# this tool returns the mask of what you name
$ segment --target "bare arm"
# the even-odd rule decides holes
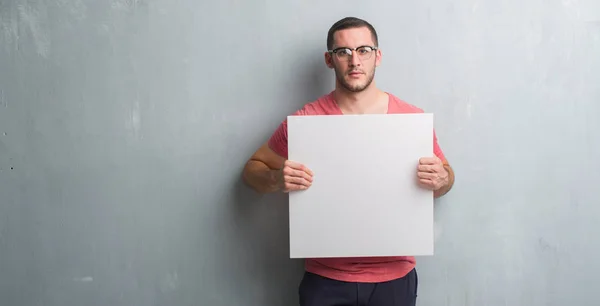
[[[443,160],[436,156],[435,156],[433,157],[429,157],[421,158],[419,162],[418,171],[417,176],[418,174],[419,181],[422,186],[426,188],[434,191],[434,197],[438,198],[446,194],[452,187],[454,183],[454,172],[445,158]]]
[[[247,162],[244,168],[242,178],[247,185],[260,193],[271,193],[281,190],[281,185],[280,181],[281,175],[281,169],[284,165],[285,159],[274,152],[269,148],[267,143],[264,143],[250,158]]]
[[[443,162],[443,167],[446,171],[448,175],[447,183],[445,184],[440,188],[434,191],[434,197],[437,198],[441,197],[446,194],[452,189],[454,182],[454,172],[452,168],[446,159],[444,159]]]
[[[307,167],[297,162],[285,159],[270,149],[266,142],[253,155],[249,160],[246,165],[243,172],[243,178],[247,185],[251,187],[259,193],[270,193],[280,191],[287,192],[299,190],[307,190],[312,184],[312,171]]]

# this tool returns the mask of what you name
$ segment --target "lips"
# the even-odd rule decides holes
[[[362,75],[363,73],[359,71],[352,71],[354,72],[350,72],[349,75],[351,76],[355,76]]]

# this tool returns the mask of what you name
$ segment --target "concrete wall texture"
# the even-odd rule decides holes
[[[240,173],[245,161],[288,114],[333,88],[333,74],[323,63],[326,33],[332,22],[349,15],[371,20],[379,32],[384,58],[376,76],[380,87],[434,114],[440,143],[458,176],[453,192],[436,202],[436,255],[418,259],[420,282],[419,305],[527,305],[600,305],[595,279],[600,271],[600,242],[593,234],[599,231],[600,136],[600,2],[592,0],[532,1],[505,0],[345,1],[281,1],[53,0],[1,0],[0,5],[0,306],[144,305],[276,306],[297,304],[297,287],[302,271],[302,261],[288,259],[288,213],[285,195],[258,196],[240,183]]]

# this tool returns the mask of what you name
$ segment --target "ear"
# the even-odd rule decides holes
[[[376,60],[375,65],[378,66],[381,64],[382,57],[382,53],[381,49],[377,49],[376,52]]]
[[[333,59],[330,53],[329,52],[325,52],[324,55],[324,59],[326,64],[328,68],[333,69],[334,67],[333,63]]]

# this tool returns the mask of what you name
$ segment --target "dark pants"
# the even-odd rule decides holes
[[[416,302],[418,285],[418,278],[416,270],[414,269],[403,278],[386,282],[378,283],[353,283],[334,280],[322,277],[306,271],[299,287],[299,294],[300,306],[415,306]]]

